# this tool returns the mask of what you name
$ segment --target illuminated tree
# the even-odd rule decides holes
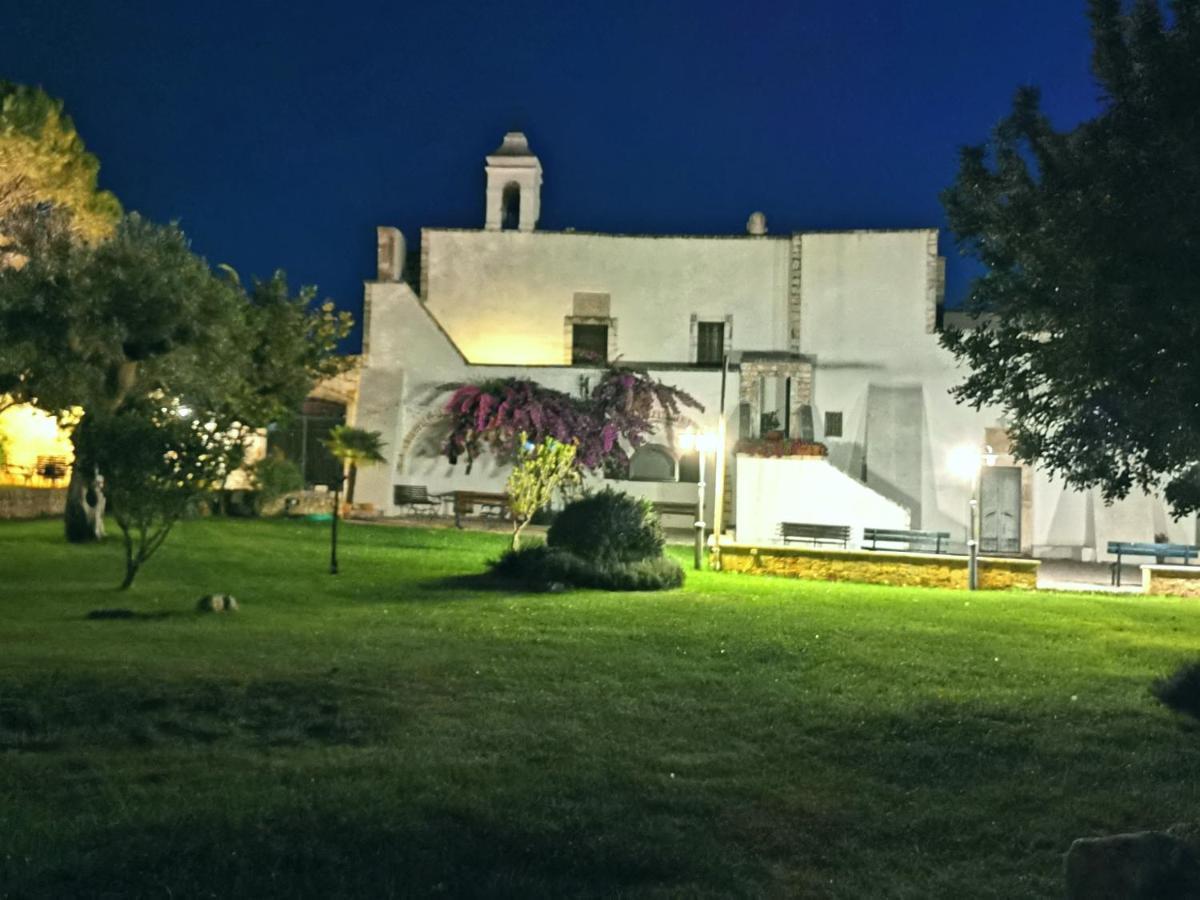
[[[99,164],[95,156],[87,151],[70,118],[63,112],[63,104],[38,88],[0,81],[0,219],[26,205],[49,204],[70,212],[72,232],[85,240],[94,241],[111,236],[121,215],[121,206],[113,194],[97,189]]]
[[[548,437],[537,443],[530,442],[526,433],[518,435],[519,442],[514,467],[507,480],[506,491],[513,524],[511,547],[514,551],[520,547],[520,534],[538,512],[551,502],[556,491],[563,491],[580,481],[580,474],[575,464],[577,444],[567,443]]]
[[[977,316],[971,330],[946,332],[942,343],[971,368],[955,397],[974,406],[998,405],[1005,413],[1016,456],[1043,466],[1079,488],[1099,486],[1108,500],[1124,497],[1135,487],[1164,489],[1174,511],[1181,515],[1200,508],[1200,283],[1200,1],[1174,0],[1169,26],[1156,0],[1138,0],[1127,15],[1120,0],[1092,0],[1093,68],[1104,98],[1101,114],[1069,131],[1056,131],[1040,109],[1037,91],[1023,88],[988,145],[963,149],[959,175],[942,198],[959,245],[982,262],[987,271],[972,284],[967,308]]]

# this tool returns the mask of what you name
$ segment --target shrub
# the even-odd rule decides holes
[[[662,556],[627,562],[611,560],[589,560],[567,551],[537,544],[506,552],[492,564],[493,572],[504,577],[523,582],[534,589],[547,590],[559,585],[566,587],[591,588],[619,591],[640,591],[661,590],[681,587],[684,581],[683,569],[673,560]]]
[[[1155,682],[1151,688],[1152,692],[1163,704],[1176,711],[1200,719],[1200,662],[1193,662],[1182,667],[1169,677]]]
[[[277,448],[250,467],[251,481],[257,495],[257,502],[259,507],[266,505],[284,495],[304,488],[304,478],[298,466],[286,457]]]
[[[603,563],[629,563],[661,556],[665,540],[659,519],[649,502],[607,488],[600,492],[586,496],[567,505],[558,515],[548,531],[547,543],[551,548],[566,551],[584,560]]]

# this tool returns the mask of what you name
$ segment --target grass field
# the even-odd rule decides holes
[[[1040,594],[987,594],[812,583],[711,573],[690,576],[685,589],[661,594],[527,594],[494,590],[472,579],[503,546],[502,535],[358,526],[344,529],[341,576],[328,576],[325,527],[281,522],[201,521],[183,525],[127,593],[112,590],[122,574],[119,546],[66,547],[55,522],[0,524],[0,895],[18,897],[721,895],[920,898],[1060,896],[1061,854],[1077,836],[1168,825],[1200,810],[1200,730],[1155,703],[1147,686],[1200,650],[1200,607],[1174,600]],[[231,591],[243,605],[236,617],[198,616],[190,611],[199,594]],[[87,620],[87,611],[117,605],[152,615],[136,620]]]

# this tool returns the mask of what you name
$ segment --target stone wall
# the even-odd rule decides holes
[[[1189,597],[1200,597],[1200,566],[1158,565],[1141,565],[1143,592],[1149,595]]]
[[[56,517],[62,515],[65,507],[66,488],[31,488],[12,486],[0,486],[0,519],[29,519],[45,517]]]
[[[735,545],[721,546],[721,567],[723,571],[782,576],[812,580],[844,581],[902,586],[966,589],[967,583],[968,558],[964,556],[875,551]],[[984,590],[1036,589],[1039,562],[1034,560],[981,557],[979,561],[980,588]]]
[[[262,510],[262,516],[300,516],[331,513],[333,506],[333,493],[326,491],[297,491],[277,498],[264,506]]]

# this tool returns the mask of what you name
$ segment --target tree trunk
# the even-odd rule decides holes
[[[511,545],[512,550],[519,550],[520,542],[520,535],[522,531],[531,519],[522,519],[515,516],[513,520],[514,526]]]
[[[93,470],[89,475],[84,464],[77,463],[72,466],[64,513],[65,538],[72,543],[84,543],[102,540],[105,536],[104,521],[105,497],[103,491],[103,479]]]
[[[126,558],[126,566],[124,578],[118,589],[123,591],[130,588],[139,570],[140,564],[132,557]]]
[[[352,505],[354,501],[355,488],[357,475],[357,465],[352,461],[349,466],[349,475],[347,484],[346,499],[347,505]]]

